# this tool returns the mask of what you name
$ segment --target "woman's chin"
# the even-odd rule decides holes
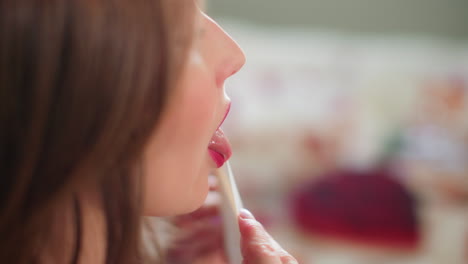
[[[191,212],[195,211],[201,207],[204,203],[208,194],[208,184],[204,191],[199,191],[195,192],[195,190],[191,194],[186,197],[182,198],[181,196],[176,197],[170,202],[165,203],[165,207],[153,208],[145,208],[144,213],[145,217],[146,216],[167,217],[174,216],[191,213]]]
[[[186,213],[190,213],[200,208],[204,203],[207,197],[209,190],[209,188],[207,180],[205,185],[204,188],[197,189],[200,191],[194,190],[192,191],[194,191],[191,196],[191,197],[187,199],[188,205],[186,209],[182,214]]]
[[[186,214],[190,213],[197,210],[198,209],[203,205],[204,199],[198,199],[196,200],[194,199],[182,205],[177,205],[171,204],[173,205],[168,205],[167,208],[159,208],[151,210],[152,209],[145,209],[143,212],[144,216],[157,217],[168,217]]]

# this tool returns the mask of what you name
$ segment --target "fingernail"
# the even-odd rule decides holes
[[[251,212],[244,208],[243,207],[240,211],[240,214],[239,214],[242,219],[255,219],[255,218]]]

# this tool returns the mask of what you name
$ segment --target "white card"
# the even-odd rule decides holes
[[[224,226],[224,232],[225,248],[230,264],[238,264],[242,263],[242,257],[240,249],[240,233],[238,223],[238,217],[240,209],[243,208],[242,202],[239,194],[231,168],[229,162],[226,162],[224,166],[215,171],[219,181],[222,197],[221,210]]]

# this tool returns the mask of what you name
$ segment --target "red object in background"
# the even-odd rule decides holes
[[[367,172],[360,172],[349,170],[345,170],[330,172],[319,179],[303,185],[292,196],[292,212],[294,220],[299,228],[309,235],[334,239],[378,247],[404,249],[415,249],[419,246],[420,236],[416,212],[416,202],[412,195],[398,182],[390,174],[388,170],[379,169]]]

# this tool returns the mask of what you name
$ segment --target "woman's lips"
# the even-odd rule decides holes
[[[211,157],[219,169],[231,156],[232,154],[231,146],[227,138],[221,128],[218,128],[214,134],[210,142],[208,147],[208,151]]]
[[[225,114],[222,120],[217,129],[212,137],[208,146],[208,152],[218,168],[220,167],[231,157],[232,153],[231,146],[227,138],[224,133],[220,127],[226,118],[230,110],[231,103],[229,103]]]

